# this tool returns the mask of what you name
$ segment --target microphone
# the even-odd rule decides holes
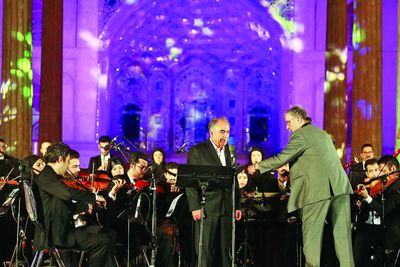
[[[184,142],[180,148],[178,149],[177,154],[181,154],[179,153],[184,152],[186,147],[190,142],[186,141],[188,142]]]
[[[114,145],[114,149],[117,150],[126,152],[130,152],[130,148],[123,142],[119,142],[121,143],[118,143]]]
[[[136,207],[134,217],[134,219],[137,219],[138,217],[141,204],[142,195],[141,192],[138,198]]]
[[[0,207],[0,216],[4,215],[9,209],[12,205],[18,196],[20,189],[18,188],[16,188],[11,191],[11,192],[7,197],[7,198]]]
[[[115,137],[111,140],[110,144],[106,145],[104,148],[104,150],[109,151],[107,150],[111,150],[110,149],[114,144],[118,137],[117,135],[116,137]]]
[[[236,164],[237,158],[235,146],[231,144],[228,145],[231,159],[231,164],[233,168],[236,168],[237,166]]]

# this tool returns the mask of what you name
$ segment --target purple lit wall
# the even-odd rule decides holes
[[[183,1],[178,5],[174,2],[160,2],[142,1],[130,6],[122,4],[113,14],[112,9],[120,1],[105,3],[102,8],[112,12],[103,12],[103,30],[99,32],[102,43],[102,50],[99,62],[107,81],[100,90],[98,132],[107,132],[112,136],[123,135],[149,150],[160,147],[174,152],[185,140],[195,144],[207,138],[207,124],[214,116],[227,115],[232,127],[231,139],[240,151],[248,151],[249,147],[255,145],[263,146],[270,154],[279,150],[279,119],[281,96],[281,61],[284,44],[288,41],[281,24],[274,20],[268,8],[255,1],[236,1],[233,9],[231,1],[216,1],[189,2]],[[290,2],[280,8],[278,15],[290,24],[293,12]]]
[[[397,79],[399,72],[397,64],[398,54],[398,38],[396,38],[398,31],[398,16],[397,12],[398,0],[386,0],[382,2],[382,71],[382,154],[393,154],[395,150],[396,130],[396,119]]]
[[[241,152],[247,151],[257,141],[272,154],[286,145],[288,135],[283,119],[283,111],[293,104],[300,104],[306,108],[317,125],[323,126],[323,113],[325,66],[326,1],[308,0],[285,1],[253,0],[227,1],[179,1],[158,3],[141,0],[95,0],[64,1],[64,19],[63,140],[81,152],[84,166],[89,156],[97,153],[96,142],[99,135],[127,135],[139,145],[151,149],[158,146],[173,151],[184,141],[198,142],[206,137],[205,126],[211,117],[226,114],[233,125],[233,141]],[[397,0],[388,0],[383,2],[383,102],[383,125],[384,129],[383,144],[384,151],[389,151],[394,147],[397,39],[390,36],[397,36]],[[34,50],[33,59],[34,81],[34,116],[38,116],[37,112],[39,95],[41,40],[41,0],[33,0],[33,22]]]
[[[3,1],[1,0],[0,3],[0,32],[2,32],[2,27],[3,23],[2,25],[3,19]],[[2,58],[2,38],[0,38],[0,58]],[[0,60],[0,73],[2,69],[2,60]],[[1,108],[1,104],[0,102],[0,106]],[[0,116],[1,118],[1,114]]]

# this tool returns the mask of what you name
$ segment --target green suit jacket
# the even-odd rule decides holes
[[[333,195],[350,194],[353,192],[347,176],[342,166],[331,138],[326,132],[310,124],[307,124],[292,133],[287,146],[281,153],[265,160],[259,163],[261,173],[278,168],[289,162],[290,167],[290,175],[291,193],[288,204],[288,212],[291,212],[304,206],[313,203],[329,198]]]

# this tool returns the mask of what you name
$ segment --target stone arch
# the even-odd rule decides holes
[[[110,132],[122,135],[120,119],[124,105],[131,103],[141,108],[144,116],[141,126],[143,133],[141,142],[145,142],[148,148],[158,146],[173,149],[185,141],[197,142],[204,139],[207,131],[204,127],[211,117],[218,115],[227,115],[234,129],[236,145],[245,151],[251,145],[248,140],[249,120],[246,114],[255,108],[269,108],[268,118],[271,131],[278,131],[279,125],[274,113],[279,112],[280,76],[280,59],[282,47],[279,39],[282,33],[282,29],[258,1],[235,0],[235,7],[229,0],[191,2],[180,0],[160,2],[140,1],[132,5],[122,4],[114,14],[110,16],[100,31],[100,37],[103,42],[100,59],[100,68],[108,78],[106,93],[100,94],[100,104],[103,98],[108,105],[98,107],[109,111],[100,114],[110,114],[108,119]],[[278,147],[280,143],[272,139],[260,145],[267,147]],[[161,85],[163,93],[157,92]],[[169,133],[160,133],[161,128]],[[261,83],[261,89],[257,86],[257,82]],[[267,104],[261,101],[266,98]]]

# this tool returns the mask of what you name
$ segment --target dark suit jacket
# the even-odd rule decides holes
[[[61,177],[54,171],[52,167],[47,165],[44,169],[35,179],[33,188],[37,204],[38,220],[44,227],[44,231],[37,227],[36,226],[34,242],[36,251],[46,248],[60,247],[69,248],[74,247],[76,242],[75,235],[75,231],[72,216],[77,212],[73,210],[76,205],[72,204],[72,200],[95,204],[95,195],[89,192],[73,189],[68,187],[61,181]]]
[[[5,154],[4,159],[0,160],[0,177],[2,177],[6,178],[7,175],[9,175],[9,178],[14,178],[18,176],[20,172],[19,171],[19,163],[14,160],[13,160],[6,155]]]
[[[384,223],[386,227],[386,231],[385,238],[386,248],[391,249],[400,249],[400,180],[398,177],[387,189],[385,195],[386,198],[384,212],[385,210],[385,214]],[[375,210],[382,216],[383,208],[381,198],[377,197],[369,204],[371,209]]]
[[[94,170],[96,171],[102,164],[101,159],[101,155],[96,156],[92,157],[91,156],[88,167],[88,170],[90,173],[93,169],[93,164],[94,166]]]
[[[217,216],[226,215],[230,216],[232,211],[232,199],[231,190],[225,189],[207,189],[206,193],[205,212],[205,216]],[[217,166],[222,166],[222,165],[216,151],[213,146],[210,140],[208,140],[192,147],[189,152],[188,157],[188,164],[194,165]],[[200,194],[199,190],[192,188],[187,188],[186,191],[190,211],[196,210],[200,209]],[[231,156],[227,145],[226,144],[225,149],[226,166],[231,166]],[[239,209],[240,199],[239,190],[236,190],[236,209]]]

